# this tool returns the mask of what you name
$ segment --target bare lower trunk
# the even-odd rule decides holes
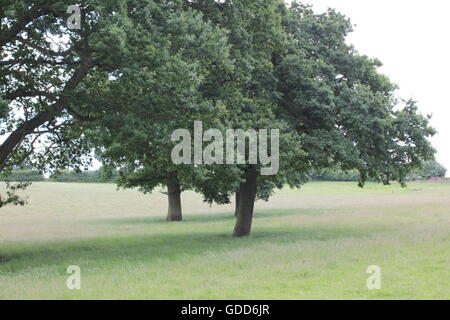
[[[238,214],[239,204],[239,189],[236,193],[235,198],[235,212],[234,214],[237,219]]]
[[[258,175],[257,170],[254,166],[248,169],[246,176],[246,181],[240,185],[239,192],[239,204],[237,212],[237,217],[233,235],[235,237],[245,237],[250,235],[255,201],[256,197],[257,177]]]
[[[168,189],[168,210],[167,221],[182,221],[181,195],[181,190],[177,176],[174,174],[169,177],[167,185]]]

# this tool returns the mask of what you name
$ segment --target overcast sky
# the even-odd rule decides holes
[[[350,18],[355,27],[354,33],[349,37],[348,42],[353,44],[360,53],[380,59],[384,65],[380,70],[394,82],[400,86],[399,95],[404,98],[412,98],[418,101],[420,110],[424,114],[433,113],[432,125],[438,130],[437,136],[432,139],[433,144],[437,150],[437,160],[446,166],[448,170],[446,174],[450,176],[450,106],[449,98],[450,90],[450,18],[448,17],[450,9],[450,0],[431,0],[425,1],[407,0],[304,0],[302,2],[313,4],[316,12],[324,12],[329,6],[336,9]]]

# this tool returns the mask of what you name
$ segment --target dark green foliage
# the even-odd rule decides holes
[[[194,188],[195,183],[203,181],[208,174],[204,169],[188,165],[177,166],[172,163],[171,152],[174,145],[170,139],[173,131],[181,127],[193,131],[194,121],[201,120],[206,127],[221,127],[220,118],[224,108],[220,98],[223,87],[220,82],[222,78],[230,76],[233,71],[233,64],[230,58],[226,32],[218,27],[204,21],[201,14],[192,10],[173,12],[173,4],[156,1],[138,1],[130,3],[128,7],[130,19],[135,27],[129,34],[129,40],[133,49],[128,58],[128,66],[122,70],[121,78],[113,79],[99,75],[91,85],[91,90],[83,98],[88,106],[109,110],[90,126],[89,138],[96,151],[99,158],[110,167],[119,167],[119,186],[126,188],[137,188],[143,192],[151,192],[156,186],[167,186],[168,180],[175,175],[182,191]],[[215,192],[214,199],[219,198]]]
[[[256,192],[258,198],[267,199],[275,189],[287,184],[295,188],[306,182],[310,172],[337,167],[345,171],[356,170],[359,174],[359,185],[363,186],[369,178],[388,184],[393,180],[404,181],[407,173],[419,166],[421,162],[433,158],[434,150],[428,140],[435,132],[429,125],[429,119],[420,115],[415,101],[403,101],[395,97],[396,86],[376,70],[382,63],[360,54],[346,43],[346,37],[352,30],[352,25],[346,17],[331,9],[323,14],[315,14],[309,6],[294,2],[291,8],[287,8],[282,1],[249,0],[243,1],[235,0],[220,5],[211,1],[195,1],[189,5],[203,12],[205,16],[230,31],[231,55],[236,62],[234,78],[229,79],[227,85],[235,89],[235,99],[227,100],[227,124],[232,127],[253,128],[280,128],[282,132],[280,156],[281,171],[275,176],[265,177],[257,175]],[[240,190],[229,189],[230,193],[238,192],[245,187],[247,195],[252,196],[253,192],[247,189],[254,183],[244,183],[254,168],[250,166],[237,166],[242,171]],[[253,207],[247,204],[242,213],[250,218],[253,213]],[[234,229],[245,230],[242,235],[248,235],[250,226],[246,225]],[[251,219],[240,219],[238,213],[238,220],[251,224]]]
[[[332,10],[320,15],[314,14],[310,7],[294,3],[285,18],[284,23],[291,36],[292,44],[290,51],[279,64],[279,89],[283,94],[283,98],[280,102],[280,115],[288,120],[304,138],[304,149],[308,155],[308,160],[316,170],[338,166],[346,171],[354,169],[360,171],[360,186],[369,178],[386,183],[392,180],[404,181],[407,173],[420,165],[421,161],[433,158],[434,150],[428,140],[435,132],[429,125],[428,118],[421,116],[414,101],[402,101],[395,98],[394,91],[396,87],[385,76],[378,74],[377,69],[381,63],[361,55],[352,47],[346,44],[345,38],[351,30],[351,25],[347,18]]]

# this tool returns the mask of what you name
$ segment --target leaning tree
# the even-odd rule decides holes
[[[352,25],[346,17],[331,9],[322,14],[315,14],[310,6],[294,3],[288,8],[283,1],[271,0],[237,0],[220,2],[200,0],[185,2],[186,6],[193,7],[202,12],[207,19],[230,31],[231,55],[236,61],[235,77],[228,80],[237,88],[243,99],[232,105],[227,104],[229,125],[256,128],[267,122],[284,129],[280,137],[280,171],[274,176],[261,176],[261,165],[247,164],[237,166],[242,173],[238,189],[221,190],[228,196],[236,191],[238,202],[234,236],[241,237],[250,235],[255,198],[267,199],[275,188],[288,184],[297,187],[306,182],[305,176],[312,170],[318,170],[338,165],[345,170],[357,169],[360,173],[360,184],[361,188],[368,177],[387,184],[394,179],[402,183],[407,172],[420,165],[421,161],[432,158],[434,151],[427,138],[435,133],[428,123],[429,119],[420,115],[414,101],[403,101],[395,97],[396,86],[376,70],[382,64],[377,60],[361,55],[345,41],[348,33],[352,31]],[[250,120],[246,123],[244,119],[252,119],[247,114],[259,114],[259,120]],[[262,113],[255,105],[259,105],[270,112]]]
[[[77,22],[76,9],[72,12],[74,1],[66,0],[59,1],[41,0],[3,0],[0,9],[0,117],[1,121],[0,172],[6,176],[13,168],[26,164],[44,170],[58,169],[69,165],[78,166],[85,164],[88,159],[89,149],[84,140],[82,123],[87,120],[78,109],[78,92],[82,88],[86,89],[85,82],[95,73],[113,73],[126,63],[127,47],[126,35],[130,26],[129,19],[123,14],[126,9],[125,2],[121,0],[104,1],[92,0],[76,1],[81,13],[79,26]],[[18,204],[22,203],[14,193],[15,186],[0,201],[0,206],[10,203]]]

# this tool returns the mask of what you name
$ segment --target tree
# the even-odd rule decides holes
[[[167,186],[169,198],[168,220],[181,220],[181,190],[191,189],[201,192],[207,202],[227,203],[233,195],[238,199],[234,237],[250,235],[255,199],[269,199],[275,189],[285,186],[298,187],[307,182],[310,171],[338,167],[346,171],[359,170],[361,187],[369,177],[387,184],[394,179],[403,183],[406,174],[433,156],[434,151],[427,138],[435,134],[426,117],[419,115],[416,102],[396,99],[395,86],[376,70],[382,63],[360,54],[344,40],[352,28],[348,19],[333,10],[318,15],[308,6],[295,3],[289,8],[282,0],[172,1],[148,0],[82,1],[83,27],[79,30],[68,29],[65,23],[67,1],[10,1],[1,10],[0,46],[2,50],[0,67],[2,95],[0,105],[5,139],[0,148],[0,169],[5,170],[26,161],[41,169],[83,164],[84,157],[93,146],[107,166],[120,168],[120,184],[125,187],[138,187],[147,193],[159,185]],[[217,128],[224,137],[228,129],[271,133],[263,137],[278,142],[269,151],[271,156],[279,158],[276,174],[266,175],[264,164],[255,162],[251,147],[232,150],[244,158],[243,162],[224,165],[211,163],[191,165],[174,163],[170,156],[174,144],[170,138],[176,129],[187,129],[191,135],[194,121],[202,121],[205,128]]]
[[[434,160],[430,160],[423,163],[422,166],[421,170],[419,170],[419,174],[421,178],[429,179],[432,178],[442,178],[446,176],[447,171],[445,167],[436,161]]]
[[[222,119],[222,128],[239,129],[244,131],[266,129],[278,129],[283,133],[280,139],[281,157],[290,165],[279,168],[279,174],[276,178],[259,176],[261,166],[250,162],[249,150],[245,151],[246,164],[227,165],[228,170],[233,173],[237,180],[227,186],[220,185],[218,189],[216,185],[217,179],[205,181],[204,185],[195,190],[202,192],[208,202],[228,203],[234,193],[236,200],[236,213],[238,224],[242,221],[243,226],[235,228],[235,235],[249,232],[251,220],[247,218],[253,214],[253,203],[256,198],[268,200],[275,187],[280,187],[286,183],[296,187],[306,181],[304,154],[300,147],[300,138],[284,120],[276,117],[278,93],[274,66],[285,49],[286,38],[281,22],[282,18],[278,11],[285,6],[282,1],[230,1],[220,2],[204,1],[183,2],[184,6],[201,11],[207,21],[211,21],[228,30],[231,56],[235,64],[233,75],[223,80],[222,86],[227,89],[221,92],[221,98],[226,108],[226,113]],[[229,175],[225,172],[214,170],[213,176],[218,175],[232,179],[233,175]],[[252,186],[258,186],[255,191]],[[234,150],[236,155],[239,150]]]
[[[280,152],[280,172],[274,176],[261,176],[261,166],[249,165],[239,167],[242,173],[238,190],[229,189],[229,193],[237,192],[238,206],[234,236],[239,237],[250,234],[255,199],[260,195],[263,199],[269,197],[275,188],[288,184],[297,188],[307,181],[306,176],[310,171],[339,166],[346,171],[355,169],[360,172],[360,187],[369,177],[387,184],[394,179],[403,183],[406,173],[415,168],[424,160],[432,158],[434,151],[427,138],[435,133],[428,123],[428,118],[421,116],[414,101],[402,101],[395,98],[395,85],[377,71],[380,62],[359,54],[353,47],[346,44],[345,39],[352,27],[347,18],[333,10],[315,15],[310,6],[294,3],[288,9],[282,1],[257,0],[251,1],[230,1],[220,4],[205,0],[189,2],[189,5],[203,12],[206,18],[229,30],[232,47],[232,56],[236,61],[235,78],[230,79],[243,98],[233,106],[227,103],[229,123],[234,127],[239,123],[243,127],[264,128],[269,122],[275,127],[283,128],[280,145],[286,148]],[[259,119],[245,122],[247,115],[259,113]],[[236,108],[246,111],[235,118]],[[259,106],[268,111],[261,114]]]
[[[119,167],[119,186],[126,188],[137,188],[144,193],[151,192],[158,186],[167,187],[168,205],[167,221],[182,221],[181,191],[192,189],[204,169],[189,165],[177,165],[172,162],[171,151],[174,145],[170,137],[175,130],[187,128],[193,137],[193,125],[195,120],[201,120],[205,126],[216,127],[222,108],[217,92],[223,89],[218,81],[232,72],[232,64],[228,56],[228,48],[226,34],[223,30],[203,21],[202,16],[192,10],[182,11],[174,10],[172,3],[143,1],[135,3],[131,15],[139,31],[132,43],[133,52],[128,59],[128,67],[123,69],[120,75],[114,78],[99,78],[92,85],[92,96],[87,95],[83,98],[87,105],[96,105],[109,111],[98,120],[91,124],[91,142],[96,148],[98,157],[110,167]]]
[[[73,5],[73,1],[27,0],[4,0],[0,10],[1,27],[0,32],[0,109],[2,142],[0,146],[0,171],[7,175],[13,167],[25,164],[35,167],[40,170],[49,170],[72,166],[82,166],[89,162],[89,149],[83,138],[83,127],[79,124],[87,120],[78,109],[78,93],[80,89],[86,90],[85,82],[92,74],[101,72],[111,74],[126,63],[126,34],[130,24],[124,12],[126,2],[121,0],[105,1],[89,0],[77,1],[82,14],[80,29],[69,28],[67,24],[69,6]],[[2,199],[0,205],[16,202]]]

